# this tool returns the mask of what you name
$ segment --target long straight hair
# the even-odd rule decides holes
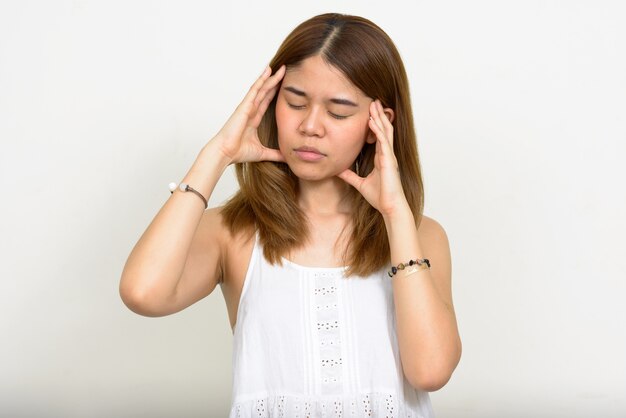
[[[394,110],[394,152],[398,162],[402,186],[417,225],[421,222],[424,203],[423,187],[407,77],[403,62],[393,42],[385,32],[371,21],[357,16],[330,13],[316,16],[298,25],[285,39],[270,63],[273,72],[285,64],[287,68],[296,67],[305,59],[319,55],[329,64],[337,68],[358,88],[367,96],[381,101],[383,106]],[[281,264],[282,257],[305,243],[309,236],[307,218],[297,203],[298,179],[284,162],[236,163],[236,173],[240,189],[225,205],[222,212],[227,226],[231,232],[247,231],[251,233],[258,231],[265,257],[271,264]],[[343,255],[347,268],[346,275],[367,276],[389,265],[390,251],[387,233],[382,215],[366,201],[358,191],[350,187],[350,199],[353,211],[350,240]],[[279,149],[275,114],[276,96],[266,111],[257,131],[262,144],[270,148]],[[354,164],[359,167],[359,175],[365,177],[374,169],[375,144],[366,144]]]

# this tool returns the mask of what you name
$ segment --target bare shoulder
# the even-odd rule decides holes
[[[224,221],[221,207],[215,207],[204,211],[201,218],[196,235],[200,236],[208,247],[216,244],[221,255],[224,250],[224,245],[228,240],[228,229],[225,224]]]
[[[232,233],[226,222],[223,212],[224,206],[219,206],[208,209],[204,211],[199,227],[204,230],[207,234],[211,235],[213,239],[218,239],[220,244],[226,246],[233,244],[235,245],[247,242],[250,237],[250,233],[242,230],[235,234]]]
[[[203,229],[211,230],[213,235],[220,235],[220,236],[224,234],[225,225],[223,222],[222,207],[215,207],[206,210],[203,212],[199,227]]]
[[[440,246],[449,246],[448,236],[443,226],[439,222],[432,218],[422,214],[422,218],[418,230],[418,236],[422,245],[427,247]]]

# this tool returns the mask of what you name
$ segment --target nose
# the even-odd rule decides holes
[[[311,107],[306,113],[299,127],[299,132],[304,135],[309,136],[313,136],[322,137],[325,132],[322,119],[323,115],[322,110],[315,107]]]

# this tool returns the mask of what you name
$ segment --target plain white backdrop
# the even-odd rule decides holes
[[[0,210],[0,417],[226,417],[231,389],[231,330],[219,286],[210,296],[176,315],[147,319],[125,308],[118,293],[120,274],[131,249],[170,194],[167,185],[181,180],[203,145],[215,134],[273,55],[283,38],[300,22],[322,12],[335,11],[366,16],[387,31],[403,56],[410,81],[425,188],[425,213],[443,225],[451,242],[454,298],[464,348],[462,360],[447,386],[431,395],[437,417],[457,418],[516,417],[626,417],[626,256],[626,198],[624,158],[626,154],[626,6],[621,1],[581,0],[364,2],[360,1],[266,2],[33,0],[0,2],[0,179],[3,193]],[[237,189],[231,170],[220,180],[210,205],[220,204]]]

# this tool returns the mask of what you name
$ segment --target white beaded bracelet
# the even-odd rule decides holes
[[[180,185],[178,185],[174,182],[173,182],[169,184],[169,188],[172,195],[176,188],[177,188],[183,192],[191,191],[197,195],[202,199],[205,204],[205,209],[208,208],[208,203],[207,199],[203,196],[196,190],[192,188],[192,187],[185,183],[180,183]]]

